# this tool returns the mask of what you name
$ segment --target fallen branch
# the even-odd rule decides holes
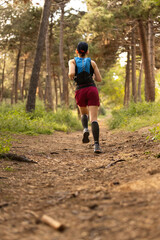
[[[6,153],[4,154],[0,154],[0,158],[5,158],[16,161],[24,162],[38,164],[37,162],[29,159],[24,156],[20,156],[16,154],[10,153]]]
[[[115,165],[115,164],[119,162],[123,162],[127,160],[121,159],[116,161],[115,161],[112,163],[108,164],[105,168],[108,168]]]

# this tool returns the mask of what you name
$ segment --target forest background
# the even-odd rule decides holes
[[[0,4],[0,69],[1,73],[0,82],[0,90],[1,124],[0,131],[12,131],[16,129],[23,132],[30,132],[34,125],[37,130],[37,124],[41,126],[44,131],[44,125],[48,123],[47,130],[49,133],[52,129],[50,123],[53,122],[53,129],[62,130],[81,128],[78,122],[74,126],[75,115],[71,121],[71,112],[67,110],[72,110],[76,109],[74,94],[75,85],[68,78],[68,61],[76,56],[74,52],[79,41],[87,41],[89,45],[89,55],[97,64],[102,75],[102,83],[98,84],[98,88],[100,93],[101,104],[100,113],[104,114],[112,111],[113,117],[109,124],[111,128],[121,127],[126,126],[130,129],[134,129],[137,124],[137,118],[140,126],[158,124],[160,119],[158,117],[160,106],[159,102],[160,66],[160,4],[158,0],[125,0],[121,1],[113,0],[109,1],[99,0],[89,0],[83,1],[83,7],[76,9],[69,7],[69,0],[45,0],[44,8],[40,1],[36,4],[30,0],[18,1],[20,0],[3,0]],[[44,102],[45,113],[40,113],[40,107]],[[159,128],[155,127],[153,132],[159,133]],[[135,120],[132,125],[131,117]],[[45,132],[39,129],[39,133]],[[143,119],[138,117],[143,115]],[[52,122],[47,122],[49,118]],[[19,125],[23,122],[23,127]],[[25,121],[21,116],[25,117]],[[63,124],[67,121],[67,125]]]

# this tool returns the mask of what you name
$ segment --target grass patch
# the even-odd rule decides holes
[[[13,172],[15,170],[11,167],[8,166],[4,168],[4,171],[11,172]]]
[[[159,115],[160,109],[160,103],[150,103],[144,102],[142,103],[136,103],[138,104],[132,103],[130,104],[129,108],[123,108],[119,110],[116,110],[112,111],[112,116],[110,120],[109,121],[109,128],[112,129],[123,129],[131,131],[134,131],[143,127],[149,126],[153,126],[154,124],[158,124],[160,121],[160,113]]]
[[[38,134],[51,134],[56,130],[63,131],[67,132],[68,131],[80,130],[82,128],[80,122],[76,116],[75,116],[71,110],[63,109],[59,109],[56,113],[50,112],[46,112],[43,103],[42,103],[38,101],[35,111],[31,113],[26,113],[25,108],[25,104],[23,103],[18,104],[12,106],[8,104],[2,104],[0,107],[0,131],[3,132],[21,133],[33,135]]]
[[[10,148],[12,144],[11,143],[12,138],[7,134],[1,133],[0,138],[0,154],[3,154],[9,152]]]

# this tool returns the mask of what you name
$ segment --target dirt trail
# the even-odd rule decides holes
[[[160,159],[155,156],[160,153],[160,144],[145,140],[148,133],[148,129],[142,129],[133,133],[129,132],[109,132],[103,125],[101,128],[101,145],[104,153],[100,155],[94,155],[92,146],[93,140],[88,144],[81,144],[81,132],[67,133],[56,132],[52,135],[28,136],[13,136],[16,140],[13,144],[11,151],[19,155],[24,155],[30,159],[38,162],[38,164],[12,161],[1,159],[0,162],[0,239],[3,240],[112,240],[137,240],[141,239],[146,240],[160,240]],[[63,232],[59,232],[42,223],[37,223],[33,215],[27,211],[32,211],[40,216],[45,214],[55,219],[64,224],[66,228]]]

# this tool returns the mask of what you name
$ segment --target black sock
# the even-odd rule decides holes
[[[93,121],[91,124],[92,132],[94,140],[94,142],[99,144],[99,125],[97,121]]]
[[[81,118],[82,124],[84,129],[87,128],[88,130],[88,117],[85,113],[85,115],[82,115]]]

